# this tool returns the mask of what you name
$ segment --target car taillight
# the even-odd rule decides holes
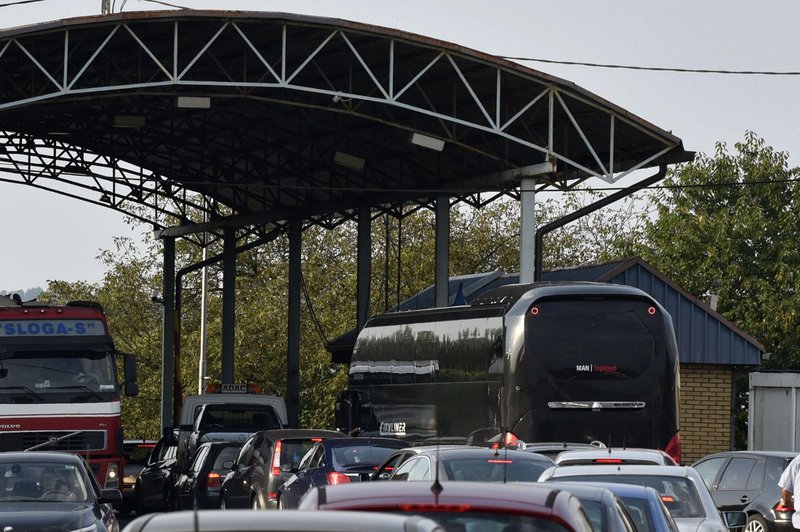
[[[513,460],[507,459],[491,459],[487,460],[487,463],[494,464],[509,464],[513,463]]]
[[[620,459],[602,458],[601,459],[597,459],[593,460],[594,463],[599,464],[619,464],[624,462]]]
[[[774,505],[773,510],[776,512],[794,512],[794,507],[792,506],[786,506],[781,503],[781,501],[779,501]]]
[[[520,440],[514,433],[510,432],[506,432],[504,442],[506,447],[517,446],[520,444]]]
[[[676,463],[681,464],[681,441],[679,432],[676,432],[669,441],[666,446],[664,450]]]
[[[221,487],[221,483],[222,483],[220,474],[215,472],[210,472],[207,476],[207,484],[206,482],[208,488],[216,488]]]
[[[351,481],[350,477],[342,473],[335,471],[331,471],[326,474],[327,480],[329,485],[338,485],[348,483],[352,482]]]
[[[281,440],[278,440],[275,444],[274,449],[272,467],[272,472],[273,476],[278,476],[281,474],[280,463],[280,458],[281,454],[282,444]]]

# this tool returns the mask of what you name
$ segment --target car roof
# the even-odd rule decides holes
[[[318,437],[327,439],[334,438],[345,438],[348,436],[342,432],[322,429],[275,429],[259,431],[253,434],[252,438],[259,436],[272,441],[280,439],[303,438],[314,438]]]
[[[542,483],[519,483],[493,484],[489,490],[484,482],[449,481],[439,484],[441,491],[435,494],[430,482],[388,482],[357,483],[318,487],[309,492],[299,505],[302,510],[317,507],[322,510],[355,509],[367,510],[371,508],[382,511],[386,508],[420,505],[427,507],[435,504],[460,506],[460,512],[465,510],[464,505],[469,505],[471,510],[502,513],[523,513],[542,516],[552,515],[564,520],[577,530],[583,529],[584,523],[577,498],[568,491],[551,487]]]
[[[552,462],[550,458],[541,454],[515,450],[508,450],[504,449],[494,450],[489,448],[481,447],[462,446],[437,449],[432,447],[416,454],[431,456],[438,456],[442,458],[448,459],[472,457],[484,457],[501,459],[538,460]]]
[[[587,500],[602,501],[614,496],[614,492],[605,487],[600,485],[602,483],[595,483],[560,481],[547,482],[549,487],[565,490],[572,493],[582,500]]]
[[[642,462],[658,464],[662,464],[666,463],[672,465],[671,460],[664,452],[660,450],[640,448],[607,448],[605,449],[579,450],[567,450],[560,453],[554,461],[558,465],[575,465],[574,462],[585,462],[588,466],[590,461],[607,459],[622,460],[623,462]]]
[[[24,451],[12,451],[8,452],[0,452],[0,464],[15,463],[82,463],[82,459],[74,454],[65,452],[47,451],[36,451],[32,452]]]
[[[441,527],[432,520],[414,515],[405,515],[376,512],[325,512],[296,510],[280,512],[270,512],[269,518],[265,519],[264,513],[250,510],[202,510],[191,512],[176,512],[149,514],[137,518],[123,529],[128,532],[237,532],[284,530],[305,531],[343,531],[366,530],[431,532],[444,531]]]
[[[585,465],[557,466],[548,470],[544,474],[552,471],[552,478],[563,478],[571,476],[627,474],[630,475],[652,475],[691,478],[696,479],[699,475],[692,467],[684,466],[644,465],[620,464],[618,465]]]
[[[695,463],[710,457],[721,456],[751,456],[766,457],[789,458],[794,458],[799,454],[798,452],[782,451],[754,450],[743,450],[741,451],[727,451],[709,454],[695,461]]]

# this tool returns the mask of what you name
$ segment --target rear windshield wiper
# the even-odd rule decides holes
[[[33,390],[25,386],[4,386],[0,388],[0,390],[23,390],[26,394],[31,395],[36,398],[40,401],[43,401],[43,397],[37,393]]]

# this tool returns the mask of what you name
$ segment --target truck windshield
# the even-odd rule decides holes
[[[0,361],[0,393],[4,390],[18,390],[26,388],[41,396],[53,391],[78,390],[84,389],[87,393],[112,392],[116,391],[116,383],[113,357],[111,353],[83,352],[48,354],[38,353],[16,353],[11,357]]]

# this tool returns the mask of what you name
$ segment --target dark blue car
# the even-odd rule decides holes
[[[302,459],[294,475],[278,488],[278,509],[297,508],[302,497],[315,486],[332,485],[369,480],[370,475],[385,458],[395,450],[407,447],[408,443],[401,440],[386,438],[371,438],[360,437],[323,440],[315,444]],[[281,466],[289,468],[291,464]]]

